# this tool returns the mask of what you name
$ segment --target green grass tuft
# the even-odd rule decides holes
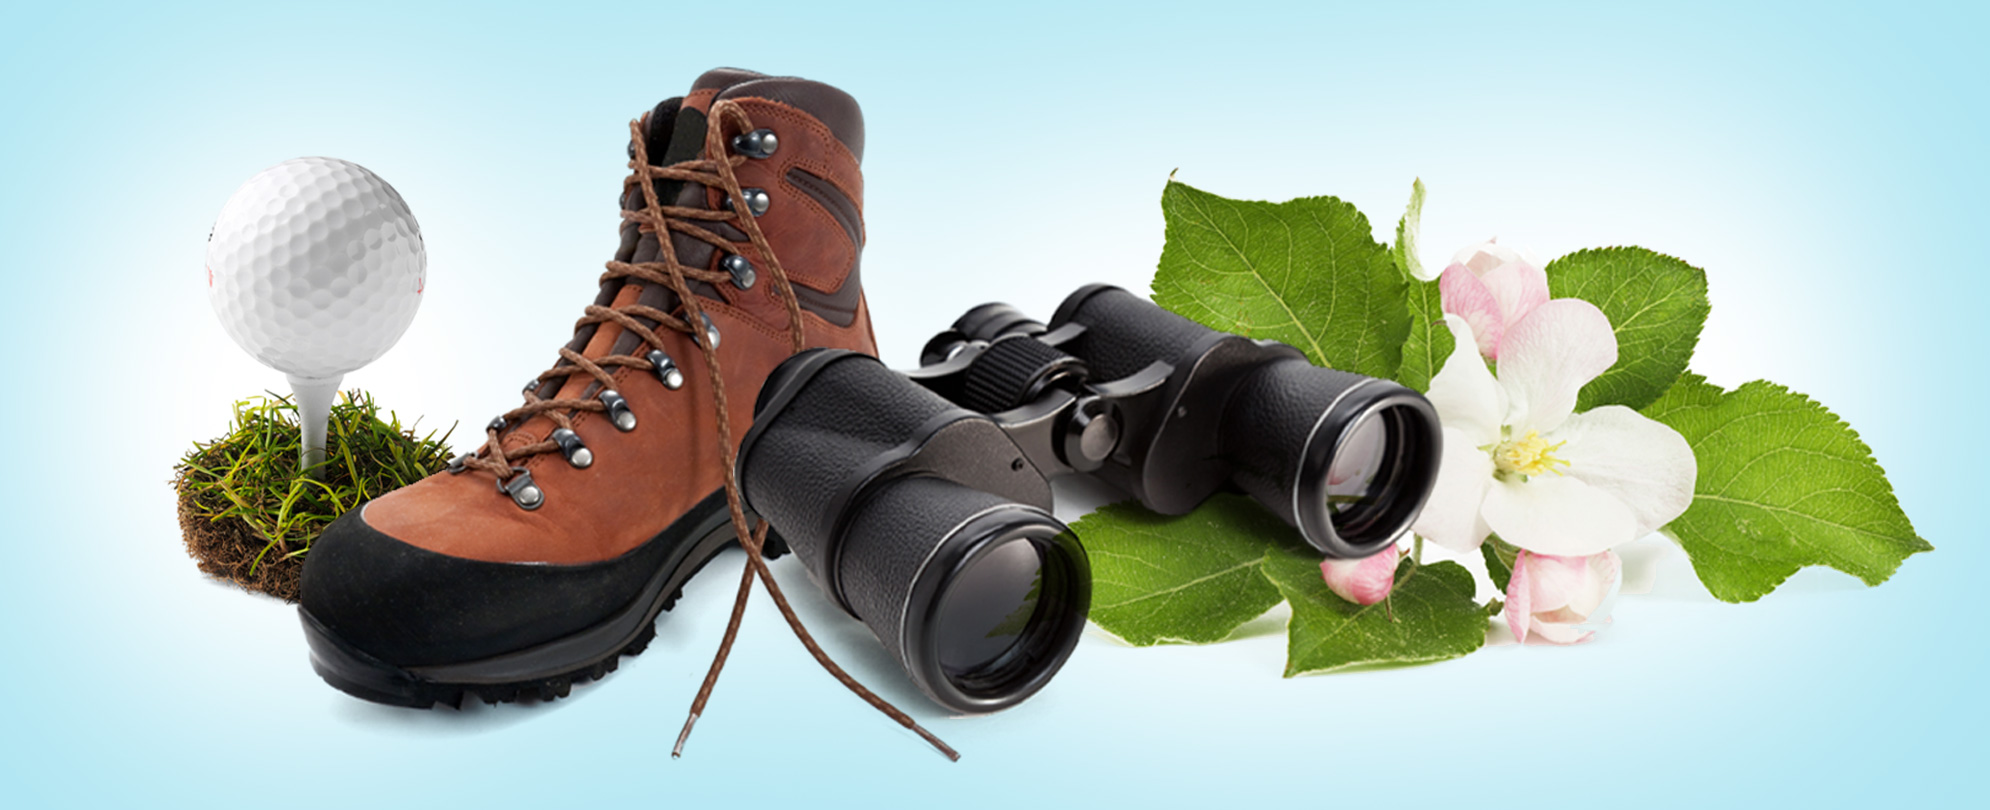
[[[237,402],[229,433],[211,443],[195,445],[177,466],[174,484],[180,495],[181,522],[189,549],[205,572],[290,601],[296,599],[296,576],[313,540],[336,518],[365,501],[414,482],[444,468],[451,455],[446,443],[449,434],[416,437],[413,425],[403,426],[391,410],[384,420],[371,395],[357,390],[342,393],[328,420],[326,461],[309,471],[299,470],[301,439],[295,406],[287,396],[260,396]]]

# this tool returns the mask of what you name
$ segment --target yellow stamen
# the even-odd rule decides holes
[[[1552,455],[1567,442],[1549,443],[1533,430],[1529,430],[1524,437],[1506,442],[1494,449],[1492,454],[1499,472],[1517,474],[1530,477],[1551,472],[1561,476],[1570,462]]]

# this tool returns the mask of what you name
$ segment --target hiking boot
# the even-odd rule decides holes
[[[403,706],[459,705],[466,692],[489,702],[565,696],[573,683],[600,677],[652,640],[656,616],[672,607],[685,581],[736,538],[724,489],[731,443],[744,436],[764,377],[799,346],[876,351],[857,269],[862,243],[862,114],[852,97],[823,83],[720,68],[700,77],[686,96],[664,101],[632,125],[632,175],[624,184],[621,246],[558,363],[526,384],[524,405],[492,421],[484,447],[420,482],[374,499],[338,519],[315,541],[303,567],[301,613],[315,670],[333,686],[367,700]],[[721,388],[714,386],[705,351],[715,352]]]

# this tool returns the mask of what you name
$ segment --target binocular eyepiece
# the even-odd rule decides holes
[[[1421,395],[1393,382],[1314,366],[1294,347],[1211,330],[1115,287],[1096,285],[1078,289],[1045,325],[1002,303],[975,307],[925,346],[921,368],[901,374],[862,354],[816,349],[785,360],[764,386],[738,457],[739,478],[749,507],[776,526],[823,592],[867,625],[925,693],[949,709],[984,713],[1016,704],[1044,686],[1074,648],[1090,607],[1090,566],[1077,538],[1051,515],[1050,476],[1088,474],[1126,492],[1161,514],[1184,514],[1221,489],[1242,490],[1297,529],[1307,543],[1329,557],[1363,558],[1406,533],[1433,488],[1441,447],[1436,413]]]

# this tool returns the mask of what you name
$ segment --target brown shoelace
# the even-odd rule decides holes
[[[637,303],[613,308],[590,304],[575,329],[613,321],[654,349],[664,350],[662,339],[639,318],[691,336],[703,355],[717,415],[717,431],[731,523],[748,558],[725,633],[671,754],[678,758],[693,726],[704,710],[738,633],[753,581],[757,575],[794,633],[819,664],[848,689],[899,724],[919,735],[953,761],[960,755],[902,711],[855,680],[828,656],[805,628],[767,566],[763,553],[768,526],[763,520],[756,532],[746,518],[737,477],[727,395],[715,346],[704,328],[704,310],[688,286],[691,280],[715,285],[731,281],[730,273],[688,267],[678,262],[671,233],[681,233],[731,253],[736,246],[695,222],[731,220],[747,235],[789,314],[791,354],[807,348],[799,302],[783,268],[747,206],[735,169],[750,158],[726,154],[724,133],[729,122],[741,133],[755,129],[745,111],[733,100],[717,100],[709,112],[704,154],[723,157],[689,160],[666,166],[650,166],[641,121],[631,121],[632,173],[623,183],[640,187],[645,203],[639,211],[623,210],[621,216],[658,240],[659,261],[640,263],[609,261],[600,280],[631,279],[672,289],[685,310],[684,318]],[[538,383],[569,376],[577,370],[594,378],[604,390],[615,388],[608,366],[654,371],[657,367],[645,358],[618,354],[592,359],[564,346],[559,352],[563,362],[537,376]],[[518,460],[561,449],[551,438],[505,451],[498,426],[492,426],[482,452],[464,460],[464,467],[493,473],[503,485]],[[570,414],[577,411],[605,412],[609,406],[597,399],[540,398],[535,386],[525,392],[525,404],[502,415],[505,427],[543,413],[560,428],[572,429]],[[658,180],[689,182],[720,189],[732,203],[730,211],[662,205],[655,186]]]

